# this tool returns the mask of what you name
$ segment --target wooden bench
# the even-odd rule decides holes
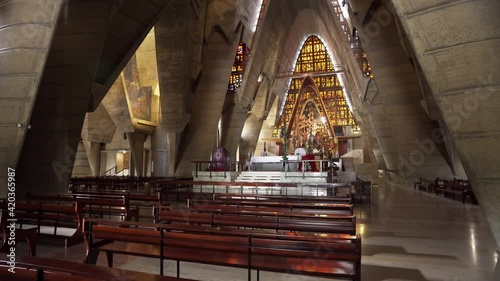
[[[126,196],[120,195],[112,196],[85,194],[67,194],[63,193],[59,194],[55,193],[32,193],[28,192],[26,195],[26,201],[31,202],[77,202],[84,205],[83,212],[92,216],[99,215],[102,219],[104,215],[112,215],[121,216],[126,222],[134,218],[137,222],[139,219],[139,213],[137,208],[130,208],[130,200]]]
[[[258,209],[250,207],[249,208],[230,206],[207,205],[209,206],[193,206],[187,209],[188,212],[197,213],[211,213],[241,216],[271,217],[276,217],[302,219],[331,220],[331,219],[347,221],[355,221],[355,217],[352,212],[347,210],[333,211],[330,213],[319,213],[293,212],[281,209],[263,208]]]
[[[320,196],[287,196],[273,195],[251,194],[242,194],[220,193],[215,193],[212,198],[214,200],[228,200],[232,199],[241,200],[272,201],[293,202],[306,203],[332,203],[351,204],[352,199],[348,197],[342,197]]]
[[[256,238],[251,236],[245,237],[180,233],[166,231],[161,224],[126,223],[129,227],[119,227],[119,223],[100,220],[89,219],[85,225],[85,229],[87,245],[86,263],[95,263],[100,251],[105,252],[108,260],[108,265],[112,267],[114,254],[120,254],[154,258],[159,259],[161,275],[163,275],[163,266],[164,260],[175,260],[177,264],[177,278],[180,274],[180,262],[182,261],[233,267],[246,268],[249,281],[252,277],[252,270],[257,270],[257,280],[259,280],[259,270],[335,278],[342,278],[359,281],[361,277],[361,239],[358,235],[354,240],[333,240],[319,239],[315,241],[302,241],[282,239]],[[314,262],[314,266],[309,266],[310,262]]]
[[[210,195],[221,193],[216,190],[219,189],[224,189],[224,193],[228,193],[232,189],[237,189],[239,194],[244,194],[245,190],[249,188],[253,189],[255,194],[267,194],[258,191],[265,189],[264,192],[271,191],[271,195],[288,195],[290,190],[295,190],[295,194],[298,194],[299,189],[311,187],[310,185],[297,183],[269,182],[223,182],[201,181],[173,180],[158,180],[151,183],[158,190],[162,190],[165,194],[165,198],[168,199],[168,194],[174,191],[178,202],[180,197],[192,199],[209,194]],[[348,188],[350,184],[340,183],[328,183],[323,186],[319,184],[315,185],[317,194],[315,195],[319,196],[319,191],[322,187],[328,194],[334,194],[335,188]],[[212,187],[210,192],[206,192],[207,186]],[[195,186],[199,186],[199,192],[195,190]]]
[[[430,179],[427,179],[420,177],[418,182],[414,182],[414,190],[423,190],[429,193],[433,192],[433,188],[435,183],[436,182]]]
[[[448,197],[454,200],[459,198],[464,205],[468,196],[473,204],[478,204],[473,191],[468,181],[461,180],[457,180],[453,179],[454,180],[441,180],[441,186],[435,187],[435,191],[436,195],[443,194],[444,197]]]
[[[75,230],[71,236],[65,239],[65,246],[68,247],[83,242],[83,237],[82,228],[84,204],[75,202],[53,202],[49,203],[43,202],[25,202],[20,201],[16,202],[15,215],[17,219],[17,223],[20,225],[20,229],[23,229],[24,224],[36,225],[35,232],[41,235],[41,226],[49,226],[54,227],[53,235],[57,237],[57,227],[64,227],[75,228]],[[2,228],[4,228],[5,223],[2,223]]]
[[[11,246],[8,241],[10,236],[12,226],[15,228],[15,241],[14,239],[16,245],[21,241],[25,240],[27,242],[30,256],[36,256],[36,244],[37,228],[33,227],[28,229],[22,229],[16,228],[16,223],[9,221],[8,210],[3,205],[0,211],[0,226],[2,230],[3,238],[3,242],[0,248],[0,252],[5,253],[10,253],[10,248]],[[10,224],[13,223],[13,225]]]
[[[147,217],[149,218],[151,213],[154,206],[164,206],[162,192],[156,192],[152,194],[148,193],[144,193],[124,191],[82,191],[78,192],[74,191],[73,190],[72,195],[81,197],[90,196],[104,196],[109,197],[122,196],[126,197],[128,201],[130,206],[135,206],[138,210],[140,216],[141,209],[147,209]]]
[[[211,235],[222,235],[231,236],[248,237],[249,234],[253,237],[279,239],[284,239],[282,238],[304,241],[315,241],[319,239],[336,240],[347,240],[351,241],[356,237],[350,234],[332,233],[319,233],[303,232],[281,231],[262,229],[235,228],[233,227],[220,227],[190,224],[163,224],[162,226],[165,231],[189,233],[195,233]]]
[[[352,202],[356,202],[361,203],[365,202],[371,204],[372,204],[372,185],[371,181],[367,181],[357,176],[356,181],[351,181],[351,185],[353,188],[353,192],[351,192]]]
[[[239,206],[261,208],[279,208],[288,209],[291,211],[298,211],[307,210],[311,211],[326,210],[347,210],[352,211],[353,205],[351,204],[319,203],[308,203],[290,202],[268,201],[242,200],[212,200],[195,199],[191,200],[188,200],[188,207],[193,206],[200,205],[204,206],[213,205],[218,205]]]
[[[155,222],[162,223],[178,223],[203,225],[215,227],[231,227],[238,228],[265,229],[279,231],[294,231],[303,232],[326,233],[338,233],[356,235],[356,224],[355,220],[351,221],[339,220],[332,219],[328,220],[296,219],[283,218],[278,216],[272,217],[242,216],[224,215],[213,213],[195,213],[175,211],[171,211],[163,209],[156,209]]]
[[[36,280],[51,281],[112,281],[125,280],[148,281],[195,281],[191,280],[157,275],[139,272],[99,266],[54,259],[37,257],[17,257],[15,269],[15,274],[8,272],[9,262],[6,260],[0,260],[0,280],[5,281],[9,281],[13,280],[20,281],[32,281]],[[36,277],[43,275],[43,279]]]

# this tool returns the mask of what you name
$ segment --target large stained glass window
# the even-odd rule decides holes
[[[228,85],[228,92],[233,92],[242,85],[243,81],[243,75],[245,66],[248,59],[249,49],[247,48],[245,43],[240,43],[238,47],[237,51],[233,65]]]
[[[314,140],[315,147],[320,146],[326,149],[335,146],[333,141],[334,131],[334,126],[351,127],[354,131],[358,130],[356,123],[350,110],[344,94],[343,89],[336,74],[332,73],[334,69],[332,61],[326,48],[322,41],[316,36],[310,36],[303,45],[296,63],[294,74],[309,74],[308,78],[292,78],[279,124],[276,128],[275,133],[276,137],[280,128],[285,125],[290,136],[294,138],[295,146],[304,144],[306,138],[309,140]]]
[[[354,55],[364,76],[368,77],[373,78],[373,74],[365,52],[359,38],[359,35],[356,29],[354,29],[354,39],[351,43],[351,48],[353,49]]]

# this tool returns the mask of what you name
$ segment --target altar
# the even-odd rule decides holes
[[[254,171],[282,171],[283,167],[283,156],[255,156],[251,158],[251,169]],[[297,171],[297,163],[290,163],[288,169],[288,170],[293,171]],[[300,160],[300,156],[294,155],[287,155],[288,160]]]

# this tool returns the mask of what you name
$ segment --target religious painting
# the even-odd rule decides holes
[[[138,68],[136,56],[134,55],[123,71],[124,78],[130,105],[132,109],[132,113],[134,118],[148,121],[151,121],[151,107],[153,90],[151,86],[143,87],[140,86],[140,81]]]
[[[333,135],[328,125],[326,118],[325,111],[322,106],[317,104],[315,100],[318,100],[317,95],[311,93],[303,96],[299,102],[299,106],[302,108],[296,114],[293,121],[293,126],[291,134],[294,147],[304,146],[308,153],[322,153],[326,150],[330,149],[333,144]]]

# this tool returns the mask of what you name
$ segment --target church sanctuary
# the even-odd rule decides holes
[[[0,0],[0,281],[417,281],[500,281],[500,0]]]

